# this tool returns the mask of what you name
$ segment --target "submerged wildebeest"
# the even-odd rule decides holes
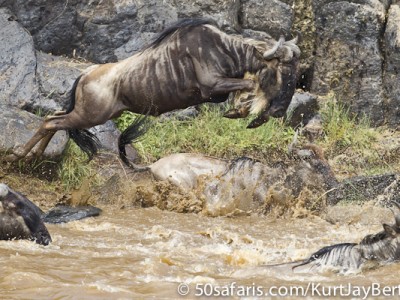
[[[257,75],[259,85],[266,99],[264,105],[260,105],[259,116],[248,127],[255,127],[260,125],[270,117],[281,117],[287,109],[295,89],[300,51],[296,43],[296,39],[286,42],[282,39],[273,43],[244,38],[237,35],[229,35],[219,30],[214,22],[195,19],[185,19],[166,29],[146,48],[131,57],[116,63],[91,66],[81,74],[72,87],[70,107],[65,111],[56,112],[54,116],[47,117],[37,132],[23,147],[16,149],[8,156],[8,160],[17,160],[30,154],[40,156],[57,130],[66,130],[79,147],[91,157],[96,153],[98,142],[93,134],[85,129],[104,123],[109,119],[118,117],[125,109],[136,113],[156,116],[168,111],[184,108],[206,102],[224,102],[228,97],[230,92],[253,89],[255,84],[252,80],[243,78],[246,72]],[[119,137],[119,150],[121,158],[126,164],[130,165],[125,152],[125,146],[144,132],[145,118],[138,118],[136,122],[127,128]]]
[[[275,265],[274,267],[291,267],[292,271],[298,273],[321,272],[328,270],[342,273],[359,271],[368,264],[368,267],[374,267],[381,264],[385,264],[395,262],[400,260],[400,204],[393,201],[393,211],[395,222],[393,225],[383,224],[383,231],[375,234],[371,234],[364,237],[359,244],[355,243],[341,243],[325,247],[312,254],[309,258],[302,261],[295,262],[288,264]]]
[[[44,223],[64,223],[79,220],[85,218],[97,216],[101,213],[101,209],[91,206],[80,206],[76,207],[66,206],[56,206],[45,213],[32,202],[20,193],[16,192],[5,184],[0,183],[0,240],[26,239],[36,241],[37,244],[47,245],[52,241],[51,237]]]
[[[33,203],[24,196],[8,187],[7,185],[0,183],[0,240],[25,239],[34,240],[37,244],[48,245],[51,241],[51,237],[41,218],[42,211]]]
[[[163,158],[148,166],[155,179],[162,181],[168,181],[183,190],[185,194],[194,193],[193,197],[201,199],[203,204],[202,211],[210,215],[224,215],[240,211],[248,212],[263,209],[269,210],[273,207],[284,207],[288,210],[296,203],[295,199],[311,192],[311,196],[307,198],[308,203],[320,202],[322,206],[326,204],[321,200],[330,198],[327,192],[335,186],[337,182],[329,166],[315,145],[307,145],[298,152],[309,152],[308,157],[303,159],[295,159],[289,163],[278,163],[270,166],[248,157],[242,157],[232,160],[226,160],[199,154],[186,153],[174,154]]]

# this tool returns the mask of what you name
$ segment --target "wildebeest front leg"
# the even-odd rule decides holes
[[[211,92],[213,94],[221,94],[228,93],[239,90],[248,90],[248,91],[254,88],[254,82],[251,80],[246,79],[230,78],[218,78],[214,86],[212,87]]]
[[[250,122],[250,124],[246,127],[250,129],[252,128],[256,128],[267,122],[269,120],[270,114],[269,110],[268,110],[264,112],[260,114],[260,115]]]

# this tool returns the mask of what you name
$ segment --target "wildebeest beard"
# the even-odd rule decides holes
[[[274,63],[270,62],[269,66],[261,70],[254,74],[247,72],[243,79],[252,79],[255,83],[254,88],[250,91],[243,90],[235,92],[233,96],[234,108],[227,111],[224,116],[230,118],[243,118],[251,114],[258,115],[248,126],[248,128],[255,128],[260,126],[268,121],[270,117],[279,118],[284,116],[294,94],[298,75],[298,60],[295,59],[289,62],[282,62],[277,59]]]

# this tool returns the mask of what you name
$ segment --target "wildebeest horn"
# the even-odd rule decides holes
[[[300,57],[301,52],[299,46],[298,48],[297,43],[299,39],[299,35],[296,36],[296,37],[291,40],[285,42],[284,45],[290,48],[290,50],[294,53],[296,57]]]
[[[8,194],[9,190],[7,185],[2,183],[0,183],[0,197],[4,197]]]
[[[284,38],[282,35],[279,40],[276,43],[271,49],[264,52],[263,57],[268,60],[271,59],[273,59],[276,52],[279,48],[280,47],[281,47],[284,42]]]
[[[393,213],[395,218],[396,226],[400,227],[400,204],[398,202],[394,201],[392,201],[392,202],[394,206],[395,208],[396,206],[396,212],[393,208],[392,211]]]
[[[297,43],[299,39],[299,37],[297,34],[296,37],[291,40],[287,41],[288,45],[290,43],[294,44],[298,44]]]

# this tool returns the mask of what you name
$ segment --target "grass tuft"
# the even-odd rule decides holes
[[[185,121],[173,119],[167,122],[153,122],[153,126],[149,130],[143,138],[134,144],[140,155],[146,163],[150,163],[168,154],[188,152],[193,153],[203,153],[212,156],[224,158],[235,158],[239,156],[251,156],[258,159],[265,160],[286,153],[288,144],[292,141],[295,132],[292,128],[284,126],[283,121],[279,119],[272,119],[267,123],[260,127],[255,129],[245,129],[250,122],[250,118],[233,120],[222,117],[222,113],[220,108],[216,106],[210,106],[204,105],[201,110],[201,114],[195,119]],[[124,130],[136,116],[131,113],[126,113],[116,121],[120,130]]]
[[[65,190],[69,191],[80,186],[82,182],[83,178],[85,178],[93,175],[94,171],[92,170],[91,163],[87,161],[87,155],[79,149],[80,148],[70,139],[67,145],[66,150],[61,163],[59,167],[58,174],[63,186]]]

